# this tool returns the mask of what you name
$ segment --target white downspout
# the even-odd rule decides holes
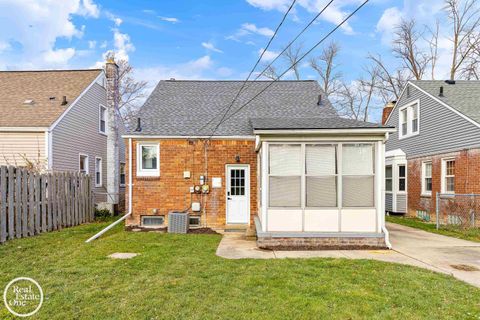
[[[132,214],[132,186],[133,188],[132,180],[132,140],[133,139],[129,138],[129,179],[128,188],[129,198],[128,209],[128,213],[123,216],[119,219],[106,227],[96,234],[84,242],[88,243],[98,238],[109,230],[111,229],[122,221],[124,220]]]

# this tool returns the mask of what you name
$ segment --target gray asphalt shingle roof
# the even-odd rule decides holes
[[[131,132],[131,134],[173,136],[209,136],[242,85],[243,81],[190,81],[168,80],[160,81],[139,112],[142,132]],[[259,118],[277,119],[282,118],[296,119],[303,118],[310,118],[308,125],[315,126],[314,121],[322,122],[321,126],[327,126],[334,127],[346,124],[351,128],[354,123],[342,121],[330,103],[325,97],[325,94],[316,81],[279,81],[272,84],[268,89],[240,111],[236,113],[239,108],[264,88],[269,85],[271,81],[248,82],[245,89],[227,115],[226,119],[215,132],[215,136],[236,136],[253,135],[252,119]],[[213,118],[215,119],[205,129],[201,128]],[[319,95],[322,95],[321,104],[317,105]]]
[[[459,80],[455,81],[455,84],[448,84],[442,80],[421,80],[417,81],[410,81],[415,85],[444,102],[461,113],[475,121],[480,123],[480,81],[464,80]],[[441,85],[444,88],[443,97],[438,96]]]
[[[380,124],[365,122],[356,120],[337,117],[333,118],[314,118],[252,118],[251,122],[253,129],[258,130],[265,129],[263,130],[293,129],[335,129],[366,128],[384,128]]]

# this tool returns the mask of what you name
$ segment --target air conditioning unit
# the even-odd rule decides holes
[[[185,234],[188,232],[189,226],[189,215],[188,213],[180,212],[170,212],[168,215],[168,232],[171,233],[178,233]]]

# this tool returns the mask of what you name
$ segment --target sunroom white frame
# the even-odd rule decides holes
[[[384,142],[386,138],[385,133],[373,136],[354,135],[336,136],[294,136],[270,135],[257,137],[257,150],[262,149],[261,162],[261,195],[262,199],[259,218],[263,232],[326,233],[381,233],[384,226],[384,199],[383,195],[384,185]],[[367,207],[346,208],[342,206],[342,193],[337,191],[337,207],[331,208],[305,208],[304,191],[302,191],[302,208],[268,208],[269,202],[268,170],[269,166],[269,145],[278,143],[286,144],[340,144],[337,150],[339,154],[338,163],[342,163],[342,154],[341,149],[343,144],[373,144],[374,148],[374,206]],[[342,190],[342,178],[337,178],[337,190]],[[337,172],[338,177],[342,177],[342,169],[340,164]],[[305,186],[305,183],[302,178],[302,190]]]
[[[387,197],[391,197],[392,206],[390,211],[385,203],[385,209],[387,212],[402,213],[406,213],[408,206],[408,167],[406,158],[406,154],[400,149],[394,149],[396,150],[387,151],[385,154],[385,166],[392,166],[392,190],[390,191],[385,190],[385,202],[387,199]],[[405,166],[405,191],[400,191],[399,188],[399,166]],[[403,205],[404,211],[402,208]]]

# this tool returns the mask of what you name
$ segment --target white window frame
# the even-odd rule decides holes
[[[107,134],[108,126],[108,122],[107,107],[101,104],[99,105],[98,122],[98,129],[99,133],[106,136]],[[104,118],[105,126],[105,131],[102,131],[101,128],[101,124],[102,120],[101,117],[102,113],[102,109],[105,110],[105,120]]]
[[[385,165],[385,192],[390,194],[393,193],[394,187],[393,185],[394,179],[393,165],[391,164],[387,164],[389,165]],[[386,181],[389,180],[391,181],[391,190],[387,190],[386,187]],[[387,177],[386,173],[387,171],[387,167],[390,167],[392,169],[391,172],[391,177]]]
[[[448,158],[442,158],[441,161],[441,193],[446,194],[455,194],[455,190],[454,191],[447,191],[446,188],[446,178],[449,177],[453,177],[455,181],[455,172],[453,176],[449,175],[447,177],[446,170],[446,163],[450,161],[454,161],[456,167],[456,160],[454,157],[450,157]],[[454,190],[455,188],[455,186],[454,185]]]
[[[398,136],[400,140],[414,136],[418,135],[420,132],[420,100],[418,99],[414,101],[399,108],[398,119]],[[417,117],[418,127],[416,132],[413,132],[413,124],[412,126],[413,118],[413,109],[415,106],[417,109]],[[404,136],[402,129],[402,118],[401,114],[405,109],[407,117],[406,120],[407,128],[407,132]]]
[[[424,161],[422,162],[421,175],[421,195],[430,197],[432,195],[433,185],[433,165],[432,161]],[[427,178],[426,176],[426,172],[425,167],[426,169],[426,164],[430,164],[432,169],[430,179],[432,179],[432,190],[428,191],[426,190],[426,186],[425,179]]]
[[[137,147],[137,176],[142,177],[159,177],[160,175],[160,144],[158,143],[146,142],[138,142]],[[148,146],[152,147],[152,146],[157,148],[157,168],[155,169],[143,169],[142,166],[142,153],[141,151],[143,146]]]
[[[119,172],[120,174],[119,180],[120,184],[120,187],[125,187],[126,185],[126,163],[124,162],[120,162]],[[125,176],[125,183],[121,183],[121,168],[122,164],[124,166]]]
[[[397,177],[397,193],[403,194],[407,192],[408,184],[407,178],[408,174],[407,171],[408,169],[406,164],[402,163],[396,165],[397,174],[396,179]],[[400,166],[404,166],[405,168],[405,177],[400,177]],[[400,190],[400,179],[404,179],[405,181],[405,190]]]
[[[303,210],[314,209],[372,209],[376,208],[377,196],[375,192],[376,184],[375,180],[378,173],[376,170],[377,157],[376,156],[377,151],[376,144],[369,141],[348,141],[342,142],[320,141],[311,141],[305,142],[290,141],[286,142],[268,142],[268,148],[273,145],[284,144],[301,145],[302,172],[301,179],[301,197],[300,201],[301,205],[300,207],[286,207],[270,206],[270,200],[267,194],[267,203],[266,205],[268,209],[299,209]],[[330,145],[336,145],[337,163],[337,171],[336,175],[337,179],[336,187],[337,197],[337,207],[306,207],[306,177],[308,176],[305,171],[305,159],[306,155],[305,151],[306,145],[313,145],[311,144],[317,145],[321,144]],[[345,207],[343,204],[343,184],[342,182],[343,176],[356,176],[354,175],[347,175],[343,174],[343,145],[350,145],[353,144],[360,144],[371,145],[373,149],[373,160],[372,177],[374,177],[374,197],[372,206],[367,206]],[[269,187],[270,176],[280,176],[278,175],[270,175],[270,171],[268,167],[267,168],[263,170],[267,170],[266,189],[268,193]],[[270,160],[268,157],[267,164],[269,167],[270,164]],[[270,150],[267,150],[267,154],[270,155]],[[369,175],[358,175],[361,176],[371,176]],[[292,175],[283,175],[287,177]]]
[[[103,185],[103,161],[101,157],[95,157],[95,178],[94,176],[95,183],[95,187],[102,187]],[[97,172],[100,173],[100,181],[98,184],[97,181]],[[100,165],[98,168],[97,164],[97,160],[100,160]]]
[[[86,163],[84,164],[86,164],[85,168],[86,167],[85,173],[88,174],[89,174],[89,158],[88,154],[80,153],[79,152],[78,163],[78,169],[80,173],[81,171],[80,166],[81,158],[84,157],[86,158]]]

